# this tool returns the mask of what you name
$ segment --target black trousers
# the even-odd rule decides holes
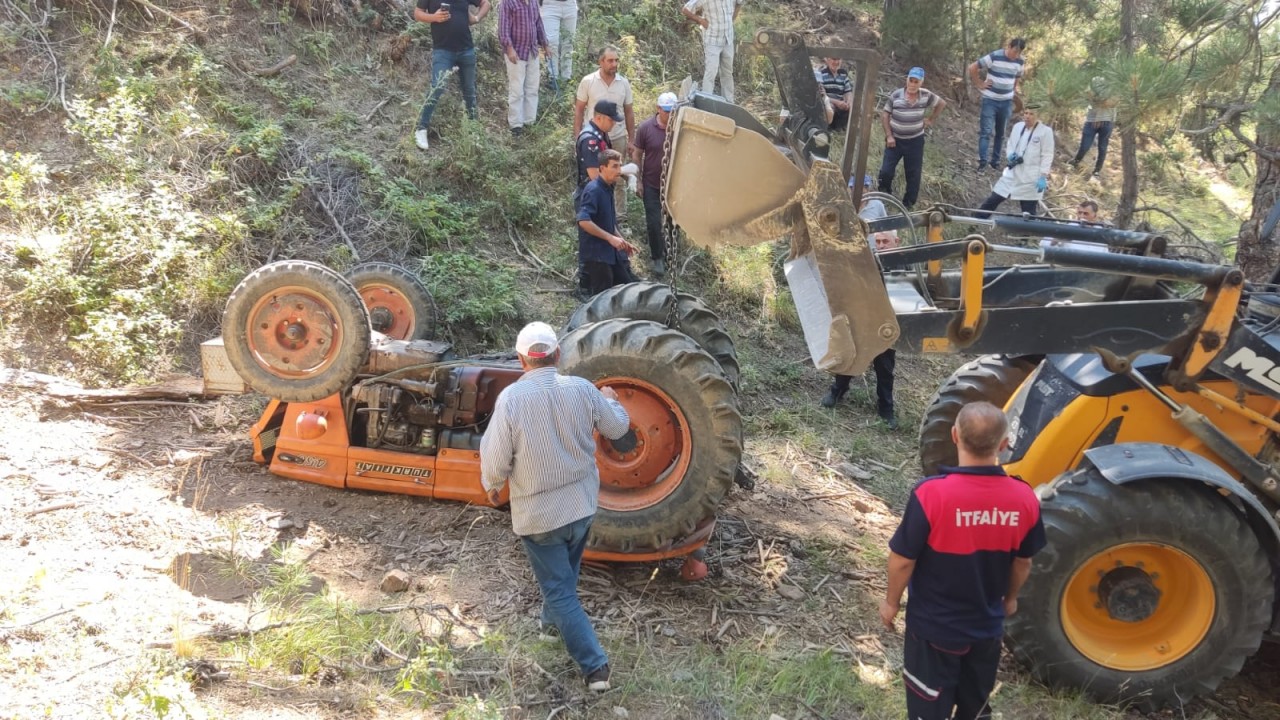
[[[891,417],[894,413],[893,389],[894,385],[894,372],[896,364],[896,350],[888,349],[874,358],[872,366],[876,376],[876,387],[877,411],[880,416],[886,418]],[[830,388],[838,397],[842,397],[848,390],[852,377],[847,375],[836,375]]]
[[[614,286],[637,281],[636,277],[632,272],[628,261],[615,264],[588,261],[583,263],[584,275],[588,292],[592,295],[597,294]]]
[[[847,128],[849,117],[849,111],[842,109],[835,109],[833,115],[831,122],[829,124],[829,130],[834,131],[843,131]]]
[[[989,218],[992,211],[996,210],[1008,198],[992,192],[979,208],[980,211],[974,214],[975,217],[981,219]],[[1039,202],[1036,200],[1019,200],[1020,212],[1032,215],[1037,215]]]
[[[664,258],[665,249],[662,228],[663,220],[661,202],[661,190],[657,187],[645,186],[643,192],[643,201],[645,212],[647,236],[651,260],[659,260]]]
[[[988,720],[991,716],[988,700],[995,683],[1001,648],[1001,637],[961,645],[933,643],[918,637],[908,629],[904,645],[903,683],[905,687],[908,715],[911,720],[956,720]]]
[[[878,191],[892,194],[892,186],[899,162],[904,163],[905,179],[905,189],[901,198],[905,206],[910,209],[915,205],[919,193],[923,164],[925,135],[905,140],[895,138],[895,146],[885,148],[879,175]]]

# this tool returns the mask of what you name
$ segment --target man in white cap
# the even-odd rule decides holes
[[[556,365],[560,356],[556,332],[544,322],[535,322],[522,328],[515,345],[525,375],[499,395],[480,446],[482,483],[492,503],[498,504],[502,488],[509,484],[512,528],[521,538],[543,598],[541,617],[543,629],[561,636],[568,651],[582,671],[589,690],[600,693],[610,688],[609,661],[578,598],[577,587],[582,556],[597,506],[600,482],[595,456],[595,431],[609,439],[620,439],[629,432],[629,416],[610,387],[598,389],[585,378],[557,374]]]
[[[677,103],[677,96],[669,91],[658,96],[655,115],[640,124],[632,149],[632,160],[641,167],[641,181],[637,194],[643,199],[652,272],[659,276],[665,273],[665,248],[662,230],[663,216],[661,201],[661,179],[666,159],[664,149],[669,118]]]

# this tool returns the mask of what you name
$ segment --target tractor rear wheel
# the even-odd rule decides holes
[[[229,362],[247,384],[256,391],[287,402],[310,402],[334,394],[350,383],[369,356],[371,333],[368,314],[355,288],[341,276],[322,265],[301,261],[280,261],[262,267],[245,277],[230,295],[223,315],[222,332]]]
[[[408,340],[426,339],[431,336],[436,315],[434,300],[419,278],[401,266],[380,262],[359,264],[346,273],[346,278],[356,289],[369,312],[371,323],[374,330],[395,339]]]
[[[1105,703],[1131,703],[1152,709],[1213,692],[1223,680],[1236,674],[1257,649],[1270,622],[1275,590],[1267,556],[1241,512],[1210,488],[1179,480],[1148,480],[1115,486],[1091,466],[1062,476],[1040,494],[1048,545],[1034,560],[1032,572],[1019,601],[1019,612],[1007,620],[1007,639],[1016,656],[1047,684],[1081,690]]]
[[[1042,359],[1038,356],[986,355],[963,365],[941,386],[932,398],[922,420],[919,439],[919,453],[921,466],[926,476],[936,474],[941,465],[954,466],[958,461],[957,451],[951,436],[951,429],[960,410],[967,402],[986,401],[1002,408]]]
[[[727,379],[736,388],[738,384],[740,370],[733,342],[718,315],[697,297],[684,293],[674,294],[670,285],[654,282],[636,282],[613,287],[594,296],[578,308],[571,317],[562,332],[566,333],[588,323],[617,318],[644,320],[665,324],[674,298],[678,298],[676,317],[679,331],[691,338],[719,363]]]
[[[691,534],[702,521],[712,517],[731,485],[743,451],[742,424],[735,391],[724,376],[720,365],[689,336],[649,320],[613,319],[581,325],[561,338],[561,372],[586,378],[600,387],[613,387],[629,414],[638,445],[628,452],[617,452],[608,441],[599,440],[597,458],[601,479],[599,506],[589,543],[590,547],[623,552],[663,549]]]

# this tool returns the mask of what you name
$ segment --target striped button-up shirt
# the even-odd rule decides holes
[[[741,0],[689,0],[684,7],[691,12],[696,14],[701,10],[708,23],[703,32],[704,44],[713,45],[726,45],[734,42],[734,30],[733,25],[735,8],[741,4]]]
[[[987,78],[993,83],[990,88],[982,90],[981,96],[995,100],[1011,100],[1015,94],[1016,80],[1022,76],[1024,71],[1024,60],[1020,57],[1016,60],[1008,58],[1004,49],[999,49],[984,56],[977,61],[978,66],[987,71]]]
[[[905,88],[898,88],[891,92],[880,110],[889,114],[890,126],[893,136],[898,139],[913,139],[924,134],[925,129],[924,124],[926,112],[937,104],[938,97],[930,91],[920,88],[915,102],[909,99]]]
[[[600,480],[595,458],[595,430],[613,440],[626,434],[631,420],[619,402],[607,399],[592,383],[580,377],[559,375],[554,367],[532,369],[501,393],[480,445],[482,482],[486,491],[500,488],[509,481],[513,531],[521,536],[547,532],[596,513]]]
[[[502,0],[499,12],[498,37],[503,49],[513,48],[521,61],[536,57],[537,47],[547,47],[548,43],[538,4],[535,0]]]

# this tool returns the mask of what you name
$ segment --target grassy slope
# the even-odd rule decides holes
[[[394,33],[352,29],[341,22],[305,22],[284,9],[240,3],[186,16],[209,33],[199,44],[168,26],[125,13],[114,45],[102,50],[103,18],[86,11],[58,21],[72,55],[72,91],[103,99],[115,74],[178,84],[208,123],[168,158],[146,157],[142,176],[165,178],[165,166],[185,168],[207,197],[185,197],[194,212],[231,212],[245,229],[219,244],[222,274],[233,277],[270,258],[303,257],[349,266],[351,255],[304,187],[319,187],[338,209],[364,259],[439,258],[424,271],[453,322],[446,333],[467,351],[508,345],[515,327],[529,318],[567,318],[572,303],[557,291],[566,283],[517,250],[519,244],[564,274],[572,265],[574,237],[568,221],[570,176],[569,99],[544,93],[544,119],[517,143],[505,132],[502,70],[492,44],[493,20],[479,27],[481,121],[463,122],[456,90],[448,93],[435,123],[442,136],[424,156],[409,138],[429,67],[420,43],[398,58]],[[813,588],[823,576],[850,568],[877,577],[893,516],[873,501],[867,518],[842,505],[817,524],[760,517],[750,504],[775,502],[804,518],[805,497],[837,482],[830,468],[848,458],[875,471],[865,485],[893,510],[901,507],[915,470],[913,428],[934,387],[959,360],[903,358],[899,389],[904,431],[890,434],[875,423],[868,390],[856,385],[850,401],[833,412],[815,407],[827,379],[810,367],[776,270],[780,247],[693,255],[680,282],[723,311],[737,338],[744,368],[744,404],[750,456],[763,481],[755,497],[736,496],[725,517],[746,522],[773,522],[775,531],[810,548],[806,558],[790,557],[793,577]],[[859,584],[845,602],[809,599],[794,618],[733,629],[725,641],[648,639],[638,643],[612,629],[605,637],[625,678],[622,690],[601,705],[566,699],[575,716],[608,716],[612,705],[631,707],[632,717],[767,717],[770,712],[876,718],[900,716],[902,691],[893,671],[898,639],[874,630],[877,582]],[[636,82],[638,115],[645,116],[653,98],[699,66],[696,39],[671,24],[669,4],[600,0],[583,24],[583,46],[620,37],[626,73]],[[93,185],[91,176],[74,170],[93,155],[85,140],[60,132],[60,115],[8,100],[6,120],[14,129],[7,150],[40,153],[57,172],[51,192],[69,195]],[[981,199],[984,182],[962,170],[975,121],[967,111],[948,117],[940,131],[957,142],[934,142],[928,158],[926,191],[956,202]],[[1006,717],[1115,718],[1123,713],[1048,694],[1010,669],[999,696]],[[505,656],[562,666],[562,653],[515,620],[495,627],[493,639]],[[522,700],[527,687],[495,686],[481,702],[468,699],[463,685],[448,685],[442,696],[460,717],[488,717],[490,709]],[[740,95],[762,116],[773,110],[765,67],[744,59],[739,68]],[[813,6],[800,3],[747,11],[740,32],[771,22],[806,27]],[[190,302],[188,345],[212,332],[225,281],[209,297]],[[9,325],[5,361],[57,368],[14,340],[23,330]],[[678,607],[687,612],[724,593],[750,593],[751,584],[723,583]],[[271,79],[246,72],[294,53],[298,64]],[[850,35],[864,37],[857,17],[846,9],[836,17]],[[180,92],[158,92],[154,112],[173,107]],[[1196,207],[1219,233],[1228,228],[1218,211]],[[632,237],[641,238],[639,205],[632,210]],[[158,146],[142,137],[128,148],[155,151]],[[56,359],[58,343],[37,346]],[[855,660],[838,649],[853,644]],[[412,184],[395,192],[396,177]],[[480,277],[499,280],[477,288]]]

